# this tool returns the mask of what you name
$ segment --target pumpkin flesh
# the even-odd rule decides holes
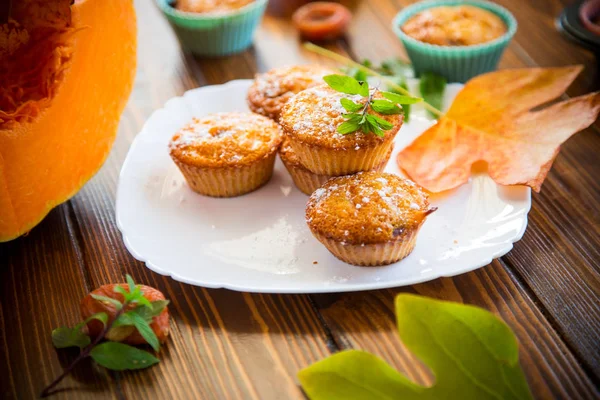
[[[14,20],[0,30],[0,56],[3,60],[0,69],[0,179],[0,242],[10,240],[27,232],[40,222],[51,209],[72,197],[97,171],[105,160],[115,139],[119,119],[132,87],[136,64],[136,22],[132,0],[81,0],[70,6],[70,0],[30,0],[21,2],[12,13]],[[8,31],[10,40],[2,40],[2,34]]]

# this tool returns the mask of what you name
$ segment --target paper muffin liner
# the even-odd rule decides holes
[[[394,263],[408,256],[413,250],[416,244],[416,239],[420,226],[405,233],[401,238],[382,243],[370,244],[353,244],[342,242],[328,238],[316,232],[312,232],[315,237],[337,258],[344,262],[354,265],[361,266],[382,266]]]
[[[405,8],[397,14],[393,21],[393,30],[402,42],[412,63],[417,76],[424,72],[432,72],[443,76],[450,82],[458,82],[463,83],[477,75],[495,70],[504,51],[517,30],[517,22],[510,12],[496,4],[484,1],[456,0],[434,0],[420,2]],[[507,28],[507,32],[499,38],[483,44],[468,46],[442,46],[425,43],[417,40],[404,33],[401,28],[407,20],[415,14],[426,9],[441,6],[453,6],[456,5],[471,5],[492,12],[503,20]]]
[[[181,171],[190,187],[196,192],[203,195],[214,197],[233,197],[242,195],[253,191],[267,183],[270,179],[273,173],[274,164],[277,152],[274,152],[267,157],[250,164],[237,167],[203,168],[189,165],[175,159],[174,161]]]
[[[393,145],[394,135],[390,135],[385,141],[373,147],[366,148],[338,150],[308,145],[290,136],[290,144],[297,156],[305,167],[312,173],[320,175],[337,176],[353,174],[359,172],[372,170],[385,160]]]
[[[284,165],[288,171],[298,189],[305,194],[310,195],[318,188],[322,186],[325,182],[335,176],[327,175],[321,175],[313,173],[301,165],[295,163],[291,163],[284,157],[280,157]],[[383,161],[372,170],[380,172],[384,170],[391,155],[392,151],[390,150]]]
[[[268,0],[257,0],[241,8],[230,13],[213,15],[207,14],[184,12],[179,11],[172,7],[169,0],[156,0],[159,7],[166,17],[176,34],[182,46],[194,54],[204,56],[224,56],[243,51],[251,45],[254,33],[261,20],[266,8]]]

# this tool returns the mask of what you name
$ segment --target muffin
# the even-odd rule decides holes
[[[282,139],[282,134],[278,125],[268,118],[252,113],[218,113],[195,119],[173,136],[169,145],[170,155],[181,171],[190,187],[199,194],[216,197],[231,197],[241,195],[252,191],[267,183],[272,175],[276,154]]]
[[[278,121],[283,107],[292,96],[303,90],[323,83],[323,77],[330,74],[334,74],[335,71],[326,67],[317,65],[301,65],[296,66],[273,69],[266,73],[262,74],[257,74],[253,83],[248,92],[247,100],[249,107],[252,111]]]
[[[402,9],[393,20],[393,30],[402,42],[411,61],[415,74],[419,76],[426,72],[433,73],[443,76],[450,82],[465,82],[478,75],[495,70],[503,53],[517,30],[517,21],[506,9],[495,3],[486,1],[469,1],[467,5],[463,0],[431,0],[418,2]]]
[[[343,98],[348,98],[358,103],[364,103],[368,100],[360,96],[353,96],[338,92],[323,84],[300,92],[285,105],[280,118],[280,123],[291,146],[307,170],[319,175],[340,176],[373,169],[384,161],[393,145],[394,139],[402,124],[403,118],[401,114],[392,115],[374,114],[393,125],[392,129],[383,131],[383,137],[360,131],[344,135],[337,132],[338,126],[346,121],[343,116],[346,112],[339,101]],[[374,94],[375,99],[383,98],[379,92]]]
[[[154,0],[167,19],[185,50],[199,56],[218,57],[238,53],[248,48],[252,43],[254,35],[264,15],[268,0],[175,0]]]
[[[347,263],[363,266],[379,266],[394,263],[408,256],[415,247],[417,235],[427,216],[437,209],[430,206],[426,193],[417,184],[393,174],[374,172],[363,172],[350,176],[344,176],[331,179],[312,194],[308,202],[306,212],[306,221],[312,233],[334,256]]]
[[[282,161],[292,178],[295,184],[300,191],[310,196],[314,191],[320,187],[333,176],[314,174],[303,166],[300,160],[296,155],[287,138],[285,137],[279,150],[279,154]],[[384,160],[372,170],[379,172],[384,170],[391,155],[393,149],[392,147]]]
[[[404,33],[413,38],[422,42],[440,46],[467,46],[485,43],[497,39],[506,33],[507,27],[500,17],[489,11],[470,5],[460,5],[458,6],[441,6],[424,10],[410,17],[401,28]]]

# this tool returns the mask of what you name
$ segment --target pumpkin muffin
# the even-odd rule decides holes
[[[300,160],[296,155],[287,138],[285,137],[279,150],[279,154],[282,161],[292,178],[295,184],[300,191],[308,195],[310,195],[317,189],[330,179],[333,177],[331,176],[314,174],[303,166]],[[380,172],[384,170],[391,155],[393,149],[392,147],[384,160],[372,170],[375,171]]]
[[[253,83],[248,92],[247,100],[249,107],[252,111],[278,121],[283,107],[291,97],[303,90],[323,83],[323,77],[327,75],[336,73],[331,69],[318,65],[300,65],[273,69],[266,73],[262,74],[257,74]]]
[[[271,177],[277,151],[282,139],[282,134],[278,125],[268,118],[252,113],[218,113],[195,119],[173,136],[169,145],[170,155],[181,171],[191,188],[200,194],[216,197],[231,197],[241,195],[252,191],[267,183]]]
[[[404,33],[417,40],[429,44],[441,46],[467,46],[485,43],[499,38],[507,32],[507,27],[500,17],[490,11],[471,5],[461,5],[459,6],[442,6],[426,9],[412,16],[401,28]]]
[[[331,179],[312,194],[307,204],[306,215],[307,224],[313,234],[334,256],[347,263],[363,266],[379,266],[394,263],[408,256],[414,248],[418,232],[425,220],[436,208],[430,206],[427,195],[422,188],[413,182],[393,174],[373,172],[362,172],[354,175],[339,177]]]
[[[378,117],[386,120],[394,126],[391,130],[384,131],[383,137],[370,133],[366,134],[360,131],[345,135],[338,133],[336,128],[346,120],[343,116],[346,112],[339,101],[343,98],[348,98],[358,103],[364,103],[368,100],[360,96],[353,96],[338,92],[325,84],[301,91],[285,105],[281,115],[280,122],[285,134],[289,139],[292,148],[307,169],[316,174],[334,176],[347,175],[362,171],[372,170],[383,162],[393,145],[394,139],[402,124],[403,115],[386,115],[375,113]],[[376,93],[373,98],[378,99],[383,98],[380,93]]]

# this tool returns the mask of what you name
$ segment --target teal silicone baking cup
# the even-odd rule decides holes
[[[400,11],[393,20],[393,30],[402,42],[412,63],[417,76],[424,72],[432,72],[443,76],[450,82],[458,82],[463,83],[477,75],[495,70],[504,51],[517,30],[517,22],[510,12],[496,4],[484,1],[454,0],[435,0],[420,2],[407,7]],[[455,6],[457,5],[471,5],[492,12],[501,18],[507,27],[507,32],[499,38],[483,44],[468,46],[440,46],[421,42],[405,34],[401,28],[408,19],[415,14],[426,9],[441,6]]]
[[[183,12],[177,10],[171,4],[172,0],[156,0],[159,7],[166,17],[176,34],[183,48],[194,54],[202,56],[224,56],[240,52],[248,48],[252,43],[254,34],[264,14],[268,0],[257,0],[241,8],[230,13],[216,14],[206,14]]]

